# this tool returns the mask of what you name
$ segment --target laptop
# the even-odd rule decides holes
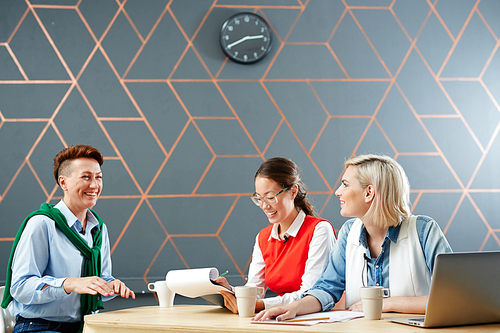
[[[429,297],[425,316],[417,316],[386,319],[394,322],[424,327],[437,327],[492,323],[500,322],[500,252],[479,252],[445,253],[437,255],[431,282]]]

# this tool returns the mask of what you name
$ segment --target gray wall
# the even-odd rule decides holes
[[[413,212],[433,216],[441,226],[455,251],[500,250],[500,178],[498,170],[500,159],[500,2],[496,0],[471,1],[297,0],[82,0],[0,0],[0,280],[4,279],[8,255],[17,229],[24,217],[44,202],[57,202],[63,193],[55,186],[52,174],[52,157],[66,145],[85,143],[98,147],[105,156],[103,193],[95,209],[107,223],[111,234],[114,275],[127,281],[135,290],[145,289],[145,282],[161,278],[171,269],[214,266],[229,273],[230,282],[241,285],[247,270],[256,233],[268,223],[265,216],[247,197],[253,192],[253,175],[262,161],[273,156],[288,156],[302,168],[303,178],[321,215],[339,229],[344,222],[335,193],[346,157],[369,152],[388,154],[397,159],[407,171],[412,187]],[[270,22],[275,37],[273,51],[261,63],[241,66],[225,58],[217,42],[222,21],[238,11],[256,11]]]

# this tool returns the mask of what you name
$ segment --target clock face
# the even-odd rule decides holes
[[[272,33],[269,26],[265,20],[257,14],[251,13],[238,13],[225,21],[221,29],[220,36],[220,43],[223,50],[230,59],[240,63],[247,64],[254,63],[264,58],[270,51],[272,44]]]

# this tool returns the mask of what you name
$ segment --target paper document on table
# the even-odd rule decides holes
[[[292,319],[283,321],[276,321],[275,319],[262,321],[251,321],[251,323],[260,324],[301,325],[314,325],[319,323],[336,322],[343,322],[352,319],[363,317],[363,312],[347,311],[340,311],[336,310],[336,311],[321,312],[298,316]]]
[[[172,270],[167,273],[166,278],[166,282],[169,289],[177,294],[192,298],[201,297],[206,295],[217,294],[222,290],[230,291],[221,285],[215,282],[219,276],[219,273],[217,269],[212,267],[212,268],[187,269],[181,270]]]

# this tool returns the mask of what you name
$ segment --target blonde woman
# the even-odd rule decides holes
[[[408,180],[402,167],[390,157],[375,155],[364,155],[352,158],[345,162],[345,171],[342,178],[342,183],[335,193],[339,198],[342,216],[355,217],[346,222],[340,230],[338,239],[330,256],[328,265],[322,276],[313,287],[304,293],[301,299],[288,305],[260,312],[254,319],[259,320],[275,318],[279,321],[289,319],[299,315],[322,311],[329,311],[340,299],[345,290],[346,298],[346,308],[356,311],[362,311],[362,305],[359,294],[359,288],[364,285],[370,286],[379,285],[390,289],[391,297],[384,299],[383,312],[425,313],[434,261],[437,254],[452,251],[438,224],[431,217],[411,215],[409,197],[410,189]]]

